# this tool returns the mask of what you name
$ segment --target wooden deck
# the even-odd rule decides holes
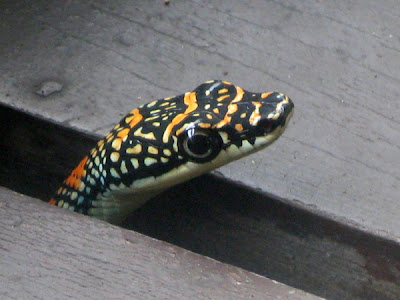
[[[400,104],[398,100],[400,93],[400,6],[392,1],[347,1],[342,3],[285,1],[197,1],[173,0],[168,7],[161,1],[73,1],[41,1],[29,2],[1,1],[0,9],[0,101],[72,127],[98,134],[105,134],[119,118],[133,108],[150,100],[188,91],[207,79],[226,79],[252,91],[277,90],[287,93],[295,102],[296,110],[290,127],[281,139],[268,149],[220,169],[226,179],[240,182],[317,214],[345,225],[339,235],[345,235],[347,228],[357,228],[378,239],[386,239],[398,246],[400,238]],[[369,275],[361,280],[359,287],[367,288],[369,280],[391,291],[386,297],[396,299],[400,283],[400,269],[396,258],[387,259],[392,247],[373,248],[373,256],[361,249],[355,255],[345,247],[334,253],[359,267]],[[235,214],[244,232],[253,233],[255,238],[267,234],[265,216],[251,215],[251,223],[237,206]],[[249,263],[236,264],[265,275],[270,271],[267,262],[256,264],[262,260],[262,247],[258,247]],[[45,98],[34,93],[45,81],[56,81],[63,85],[62,91]],[[49,168],[45,175],[12,183],[30,191],[29,182],[55,176]],[[318,253],[329,256],[336,243],[331,232],[329,252],[323,250],[324,235],[318,236]],[[326,287],[314,283],[313,291],[325,296],[334,295],[336,286]],[[300,231],[308,232],[307,223],[294,219],[296,238],[300,238]],[[294,268],[283,275],[291,283],[301,276]],[[20,144],[31,137],[29,133],[13,131]],[[289,235],[285,254],[289,257],[291,252]],[[42,190],[35,197],[42,197],[53,192]],[[34,241],[40,241],[40,225],[37,229]],[[307,257],[291,258],[289,265]],[[230,237],[240,244],[241,239],[233,233]],[[330,275],[337,279],[341,271],[336,270]],[[3,166],[10,162],[3,156],[0,161]],[[211,255],[213,250],[203,249],[203,254]],[[78,217],[79,222],[96,222]],[[252,249],[248,248],[241,254],[249,255]],[[39,167],[51,166],[47,160]],[[63,159],[70,165],[72,156]],[[29,152],[19,154],[26,160]],[[199,219],[213,217],[197,215]],[[56,174],[65,166],[58,166]],[[312,287],[313,281],[303,286]],[[19,282],[11,280],[16,288]],[[261,238],[256,242],[265,245]],[[359,291],[357,295],[368,296]]]
[[[315,296],[257,275],[190,252],[164,242],[159,241],[128,230],[109,225],[109,224],[51,207],[40,201],[0,188],[0,299],[251,299],[320,299]]]

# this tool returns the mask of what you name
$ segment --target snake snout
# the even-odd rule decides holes
[[[287,124],[291,117],[293,113],[294,109],[294,104],[292,100],[289,97],[285,96],[285,100],[282,103],[281,111],[282,117],[283,126],[285,126]]]

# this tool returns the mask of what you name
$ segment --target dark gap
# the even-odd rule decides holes
[[[400,294],[400,247],[396,242],[359,229],[344,222],[335,220],[298,203],[278,198],[212,174],[208,174],[173,188],[154,199],[138,210],[125,222],[124,227],[129,228],[227,263],[232,264],[307,291],[327,298],[398,299]],[[96,142],[99,137],[84,133],[4,105],[0,104],[0,185],[24,194],[44,200],[48,200],[61,182]]]

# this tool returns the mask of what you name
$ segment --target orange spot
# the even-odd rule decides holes
[[[222,94],[228,92],[228,89],[224,88],[222,90],[221,88],[218,92],[218,94]]]
[[[237,104],[234,103],[239,102],[243,99],[244,94],[244,90],[237,86],[235,86],[236,90],[236,95],[234,99],[230,102],[228,106],[228,110],[224,117],[225,118],[213,126],[213,128],[220,128],[224,126],[225,125],[230,123],[232,119],[230,115],[234,113],[238,110],[238,108]]]
[[[242,132],[243,128],[242,124],[236,124],[235,127],[236,130],[240,132],[241,130]]]
[[[207,123],[200,122],[199,124],[198,122],[198,126],[202,128],[210,128],[211,126],[211,124]]]
[[[166,143],[168,142],[168,138],[172,132],[173,128],[187,117],[187,115],[197,109],[198,106],[197,101],[196,93],[194,92],[186,92],[184,98],[184,102],[187,106],[186,111],[185,109],[184,113],[179,114],[175,117],[174,118],[167,127],[163,135],[163,142]]]
[[[261,94],[261,98],[265,99],[266,98],[271,94],[274,92],[266,92]]]
[[[127,135],[129,134],[130,130],[129,128],[126,128],[122,130],[117,134],[118,137],[123,138]]]
[[[231,97],[230,96],[229,94],[225,95],[224,95],[217,98],[217,101],[220,102],[227,98]]]
[[[128,123],[131,128],[135,127],[143,118],[143,117],[140,113],[139,109],[135,109],[131,111],[130,114],[132,114],[132,115],[125,118],[125,122]]]
[[[249,119],[249,123],[252,125],[256,125],[261,116],[260,115],[259,108],[263,105],[259,102],[251,102],[254,104],[255,108],[255,109],[252,113]]]
[[[221,81],[225,84],[227,85],[231,85],[233,84],[227,81]]]
[[[77,189],[80,187],[81,183],[81,179],[83,175],[85,172],[84,166],[88,159],[88,156],[84,157],[77,167],[76,167],[65,181],[65,184],[69,186],[75,188],[73,189]]]
[[[55,202],[54,198],[52,198],[47,202],[51,205],[56,205],[56,200]]]

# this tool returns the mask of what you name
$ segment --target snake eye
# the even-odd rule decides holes
[[[220,136],[217,132],[210,130],[194,128],[190,128],[183,133],[178,137],[179,150],[182,155],[185,156],[191,160],[197,162],[205,162],[210,161],[217,156],[221,149],[222,144],[222,140]]]

